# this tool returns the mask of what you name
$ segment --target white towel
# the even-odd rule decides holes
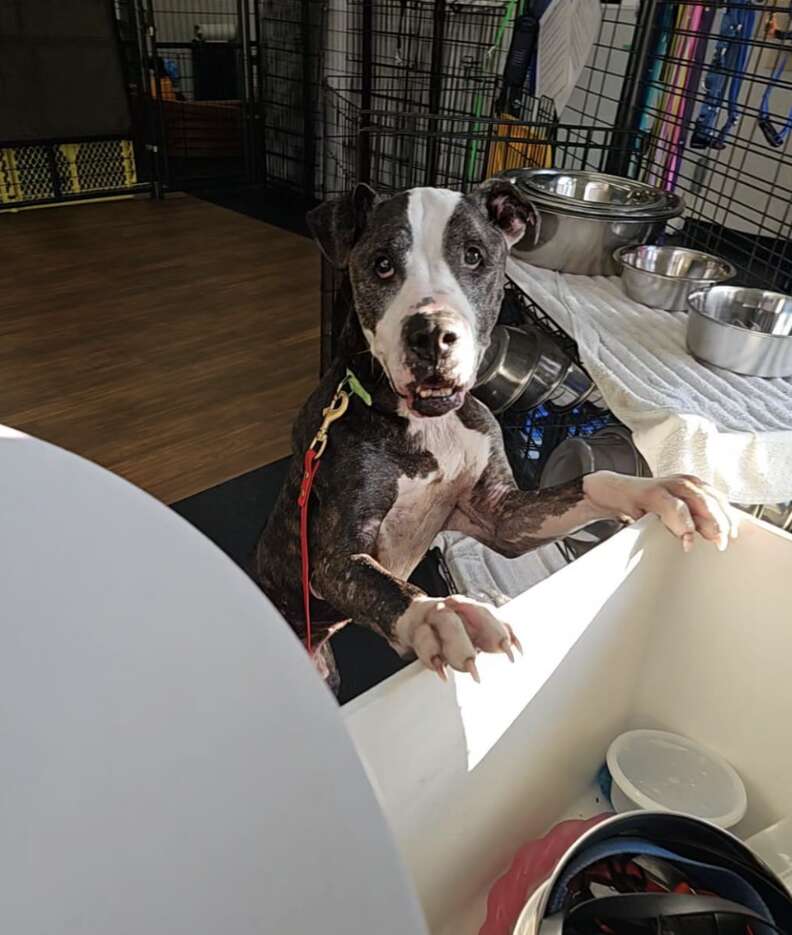
[[[472,538],[456,532],[443,532],[435,539],[434,546],[440,549],[453,581],[449,583],[455,592],[497,606],[501,606],[567,565],[567,561],[556,544],[546,545],[515,559],[507,559],[491,550]]]
[[[596,383],[609,409],[633,432],[634,441],[655,476],[677,473],[693,473],[722,489],[732,502],[744,504],[778,503],[792,500],[792,381],[741,376],[702,365],[686,352],[686,315],[650,309],[626,298],[618,278],[564,275],[537,268],[512,258],[506,271],[515,284],[576,341],[583,364]]]

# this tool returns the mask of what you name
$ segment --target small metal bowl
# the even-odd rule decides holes
[[[735,276],[736,270],[731,264],[715,256],[692,249],[669,246],[637,246],[620,248],[614,252],[614,259],[621,267],[621,277],[625,291],[629,297],[649,307],[684,313],[688,308],[688,296],[695,290],[725,282]]]
[[[692,292],[688,300],[690,312],[688,317],[687,346],[690,353],[700,361],[744,375],[774,378],[792,377],[792,297],[782,294],[763,290],[728,286],[716,286],[709,289]]]

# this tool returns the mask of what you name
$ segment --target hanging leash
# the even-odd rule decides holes
[[[310,587],[310,563],[308,521],[310,497],[315,477],[320,465],[320,460],[327,447],[329,427],[336,421],[344,416],[348,409],[351,395],[358,396],[366,406],[371,407],[372,398],[352,371],[347,369],[345,376],[339,384],[329,404],[322,412],[323,420],[304,455],[304,471],[298,501],[300,516],[301,575],[306,631],[306,644],[309,654],[313,655],[312,627],[310,607],[311,594]]]
[[[783,126],[778,130],[773,123],[770,112],[770,98],[786,68],[790,53],[790,49],[787,45],[779,50],[771,75],[761,101],[759,110],[758,125],[770,146],[774,148],[780,148],[783,144],[792,129],[792,107]],[[788,43],[792,36],[792,32],[779,30],[776,21],[775,13],[771,13],[765,32],[765,39],[775,39]]]
[[[751,0],[739,0],[724,11],[721,24],[720,35],[710,69],[705,81],[706,95],[695,125],[690,142],[691,148],[700,149],[712,148],[717,150],[724,149],[726,138],[740,118],[738,100],[748,60],[756,13]],[[727,102],[727,117],[720,130],[715,129],[724,98]]]

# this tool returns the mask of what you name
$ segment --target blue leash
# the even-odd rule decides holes
[[[724,149],[726,137],[739,120],[738,100],[750,51],[749,41],[752,35],[756,13],[750,0],[740,0],[739,4],[730,7],[724,12],[718,41],[710,70],[705,81],[706,95],[694,127],[690,142],[691,148],[702,149],[708,148]],[[716,130],[718,117],[724,98],[727,98],[727,118],[720,130]],[[728,84],[728,94],[724,93]]]
[[[785,122],[780,130],[776,129],[772,121],[770,113],[770,97],[786,67],[786,63],[790,53],[788,48],[779,51],[770,79],[761,100],[758,124],[769,145],[774,148],[780,148],[792,129],[792,106]],[[775,29],[773,34],[774,38],[784,41],[792,40],[792,33]]]

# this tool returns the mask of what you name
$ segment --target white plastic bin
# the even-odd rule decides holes
[[[626,729],[645,727],[671,730],[696,739],[733,763],[746,785],[749,811],[735,831],[744,838],[792,811],[792,749],[788,735],[792,703],[792,601],[792,536],[747,518],[736,543],[723,555],[702,542],[687,556],[658,522],[647,518],[502,608],[526,648],[525,656],[513,666],[503,657],[481,657],[482,685],[460,675],[444,686],[434,675],[413,665],[344,708],[343,716],[413,876],[432,932],[476,933],[484,917],[486,892],[520,845],[562,817],[600,812],[594,780],[611,740]]]

